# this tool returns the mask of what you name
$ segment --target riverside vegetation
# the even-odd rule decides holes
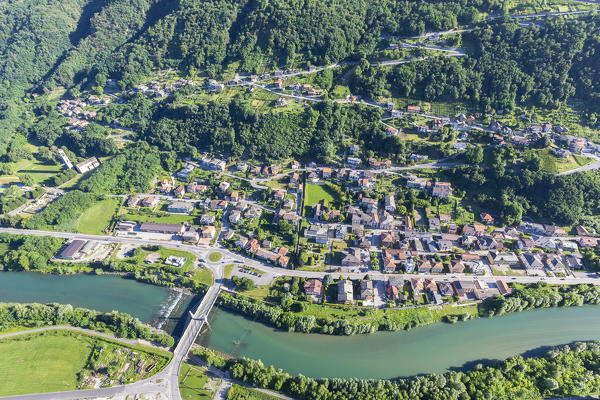
[[[434,310],[424,307],[401,309],[364,309],[358,312],[359,315],[345,316],[343,310],[357,310],[343,307],[310,305],[303,301],[290,302],[288,306],[269,305],[263,301],[240,295],[223,292],[219,294],[219,306],[252,318],[271,326],[290,331],[339,335],[367,334],[379,331],[395,331],[409,329],[440,321],[452,323],[467,320],[474,317],[489,317],[538,308],[580,306],[586,304],[600,304],[600,288],[592,285],[562,286],[548,286],[542,283],[530,286],[516,285],[513,294],[507,297],[497,296],[486,300],[471,307],[457,307],[447,306],[440,310]],[[319,311],[318,318],[312,307],[317,307],[324,308],[325,312]]]
[[[247,359],[235,359],[227,360],[206,349],[194,350],[195,354],[205,359],[208,364],[229,372],[231,377],[258,387],[279,391],[301,400],[391,400],[428,399],[463,400],[489,398],[510,399],[525,399],[532,400],[573,396],[583,396],[596,393],[600,390],[600,376],[597,369],[600,364],[600,342],[578,343],[549,350],[542,356],[525,358],[519,355],[486,367],[479,364],[472,370],[464,372],[450,372],[404,379],[380,380],[338,379],[316,379],[303,376],[293,376],[272,366],[266,367],[259,361]]]
[[[75,308],[70,305],[33,303],[29,304],[13,303],[0,303],[0,331],[18,328],[35,328],[47,326],[60,326],[64,325],[88,329],[96,331],[113,333],[118,337],[136,339],[147,339],[158,343],[169,348],[174,345],[174,339],[170,335],[152,332],[150,328],[128,314],[117,312],[104,313],[83,308]]]

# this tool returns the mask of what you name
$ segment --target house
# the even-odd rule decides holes
[[[519,259],[515,253],[511,252],[502,252],[490,251],[488,254],[488,259],[491,264],[503,264],[516,265],[519,263]]]
[[[422,278],[411,278],[410,283],[413,294],[413,299],[415,303],[418,303],[421,299],[422,294],[424,294],[424,282]]]
[[[454,295],[454,290],[451,283],[447,282],[439,282],[438,285],[439,291],[443,297],[450,297]]]
[[[84,161],[75,165],[76,170],[80,173],[83,174],[96,168],[100,165],[99,160],[95,157],[91,157]]]
[[[452,273],[463,273],[465,269],[465,265],[463,264],[462,260],[456,259],[454,259],[450,261],[449,271]]]
[[[159,203],[160,202],[159,198],[155,197],[146,197],[140,203],[142,207],[147,207],[152,208],[156,207]]]
[[[293,159],[290,163],[290,165],[291,169],[296,170],[300,168],[300,163],[298,161],[294,160]]]
[[[241,219],[241,211],[237,210],[232,210],[229,215],[228,218],[228,219],[230,223],[235,225],[239,223]]]
[[[360,292],[360,297],[364,302],[363,304],[368,302],[371,303],[374,301],[374,294],[373,281],[371,280],[364,279],[361,281]]]
[[[338,303],[347,305],[351,305],[354,303],[353,294],[353,285],[352,281],[348,280],[340,280],[338,283],[338,288],[337,297]]]
[[[429,132],[429,127],[426,125],[419,125],[417,129],[419,133],[425,133]]]
[[[329,167],[323,167],[321,171],[321,175],[323,179],[331,178],[332,174],[332,169]]]
[[[294,207],[294,200],[290,199],[285,199],[282,205],[282,208],[286,210],[292,210]]]
[[[491,214],[487,213],[481,213],[480,216],[481,219],[484,223],[489,225],[494,223],[494,218]]]
[[[565,236],[566,232],[564,228],[555,226],[553,225],[545,225],[545,231],[546,235],[553,236]]]
[[[432,266],[433,268],[432,262],[426,259],[426,260],[421,261],[418,266],[418,272],[421,273],[426,273],[428,274],[432,272]]]
[[[589,248],[593,247],[597,247],[598,243],[597,239],[592,237],[588,237],[582,236],[579,240],[579,246],[582,247]]]
[[[545,263],[547,268],[553,272],[564,272],[565,270],[565,264],[564,264],[562,259],[560,255],[554,254],[547,254],[546,256]]]
[[[194,209],[194,204],[190,202],[184,201],[175,201],[170,203],[167,207],[167,211],[173,213],[183,213],[187,214],[191,213]]]
[[[249,239],[243,236],[240,236],[236,239],[235,244],[235,245],[242,249],[246,248],[246,246],[248,243]]]
[[[362,162],[360,158],[354,157],[348,157],[347,160],[348,165],[352,166],[350,167],[355,167],[359,166]]]
[[[247,163],[242,161],[238,161],[236,164],[236,169],[241,172],[246,172],[248,168],[248,164]]]
[[[358,248],[351,248],[349,249],[344,254],[344,256],[342,260],[342,266],[349,267],[358,267],[362,266],[362,257],[361,250]]]
[[[553,250],[557,250],[559,246],[558,243],[559,243],[556,239],[544,236],[539,236],[541,237],[535,237],[534,240],[535,246],[541,248]]]
[[[230,185],[230,183],[226,181],[222,181],[224,182],[219,183],[218,188],[220,191],[224,193],[225,192],[229,189]]]
[[[324,225],[320,225],[314,224],[305,229],[305,236],[307,239],[311,239],[315,240],[315,242],[320,244],[324,244],[328,243],[328,238],[329,240],[328,234],[329,228]]]
[[[522,253],[519,258],[522,264],[526,270],[541,270],[544,268],[544,264],[540,258],[537,254],[527,253]]]
[[[444,224],[447,224],[451,222],[452,218],[450,214],[448,214],[440,213],[439,216],[440,222]]]
[[[391,194],[384,197],[384,209],[390,213],[394,213],[396,209],[396,204],[395,199],[393,194]]]
[[[244,213],[244,218],[252,219],[256,219],[260,217],[262,213],[262,209],[259,207],[255,205],[254,205],[247,209]]]
[[[389,299],[394,300],[404,300],[404,296],[400,293],[404,290],[404,279],[400,277],[394,276],[390,276],[385,285],[386,294]]]
[[[400,220],[400,226],[405,229],[412,229],[413,225],[412,224],[412,219],[407,215],[403,216],[401,216],[399,220]]]
[[[304,290],[306,295],[309,296],[313,296],[317,298],[321,297],[323,292],[323,285],[321,280],[319,279],[307,279],[304,283]]]
[[[211,225],[207,225],[209,226],[203,226],[201,229],[201,237],[204,238],[210,238],[210,239],[214,238],[216,233],[216,229],[215,226]]]
[[[398,129],[391,126],[386,126],[385,130],[385,134],[388,135],[393,136],[397,136],[399,132]]]
[[[453,190],[450,183],[448,182],[437,182],[433,185],[432,194],[433,196],[441,198],[446,198],[452,195]]]
[[[162,233],[166,234],[181,235],[185,230],[185,225],[181,224],[156,223],[152,222],[143,222],[140,226],[139,230],[143,232]]]
[[[482,236],[477,239],[477,244],[480,250],[493,250],[497,249],[502,248],[502,245],[499,243],[493,238],[489,236]]]
[[[278,201],[280,201],[284,199],[285,197],[285,192],[284,190],[278,189],[273,194],[273,198]]]
[[[211,214],[203,214],[200,220],[200,224],[203,225],[210,225],[214,224],[216,219],[215,215]]]
[[[520,238],[517,244],[519,250],[524,251],[528,251],[532,250],[535,246],[535,245],[534,241],[530,238]]]
[[[199,239],[199,235],[197,229],[193,228],[190,228],[182,234],[182,241],[186,243],[190,243],[195,244],[197,243]]]
[[[475,285],[473,281],[463,280],[455,281],[452,284],[452,285],[456,294],[461,301],[468,298],[474,298]]]
[[[183,185],[178,185],[174,190],[174,196],[178,197],[182,197],[185,193],[185,189]]]
[[[435,232],[439,232],[441,231],[441,227],[440,220],[436,217],[430,217],[429,220],[429,228],[430,230],[434,230]]]
[[[590,234],[590,232],[584,227],[580,225],[577,225],[576,228],[575,227],[578,236],[589,236]]]
[[[412,105],[408,105],[407,108],[407,112],[412,113],[420,113],[421,111],[422,110],[420,106]]]

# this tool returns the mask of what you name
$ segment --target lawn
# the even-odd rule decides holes
[[[38,184],[55,175],[60,172],[63,167],[61,165],[51,164],[46,164],[40,161],[33,159],[35,160],[23,160],[16,163],[11,164],[15,169],[17,175],[21,175],[26,174],[30,175],[33,179],[34,183]]]
[[[201,368],[193,366],[185,362],[181,367],[179,377],[179,385],[182,399],[186,400],[207,399],[213,399],[214,390],[204,389],[209,379],[205,370]]]
[[[308,210],[311,210],[312,205],[318,203],[322,200],[324,200],[326,204],[332,204],[340,201],[339,195],[328,185],[306,184],[305,193],[305,215]]]
[[[108,198],[97,203],[84,212],[79,218],[75,229],[77,232],[87,234],[103,234],[105,229],[109,224],[116,210],[119,206],[122,200],[119,198]]]
[[[229,264],[224,267],[224,277],[227,279],[229,279],[231,276],[233,270],[235,266],[235,264]]]
[[[218,262],[221,260],[222,256],[223,255],[219,252],[214,252],[210,254],[209,257],[208,257],[211,262]]]
[[[198,282],[205,284],[209,286],[212,285],[214,280],[212,272],[207,268],[203,268],[198,271],[195,272],[193,279]]]

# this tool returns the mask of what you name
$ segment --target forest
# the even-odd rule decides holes
[[[474,369],[466,371],[452,371],[447,373],[388,380],[333,379],[315,379],[301,375],[293,376],[272,366],[265,366],[262,362],[243,358],[226,360],[207,349],[194,350],[194,353],[206,360],[207,364],[228,371],[232,377],[258,387],[279,391],[300,400],[413,400],[417,399],[428,400],[442,399],[446,400],[495,399],[527,399],[531,400],[577,396],[584,396],[596,393],[600,390],[600,377],[597,372],[600,361],[600,342],[582,342],[552,349],[540,356],[531,357],[513,356],[504,361],[485,366],[478,364]]]
[[[83,308],[75,308],[70,305],[33,303],[29,304],[15,303],[0,303],[0,332],[10,328],[21,327],[34,328],[51,325],[57,326],[65,325],[93,330],[101,332],[110,332],[121,338],[146,339],[151,340],[171,348],[174,344],[174,338],[165,334],[152,333],[149,327],[143,324],[137,319],[128,314],[113,311],[109,313],[104,313]]]

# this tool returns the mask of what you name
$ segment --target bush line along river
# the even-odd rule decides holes
[[[276,330],[227,311],[218,310],[212,314],[210,330],[198,339],[199,343],[236,357],[244,356],[260,360],[294,374],[299,373],[313,377],[326,377],[389,378],[429,373],[439,373],[454,368],[467,368],[480,361],[500,359],[549,346],[565,344],[575,341],[600,340],[600,306],[538,309],[489,319],[484,318],[453,324],[438,323],[401,332],[383,332],[352,337],[289,333]],[[0,276],[0,302],[56,302],[105,311],[117,310],[128,313],[156,326],[160,324],[166,311],[173,309],[166,329],[173,332],[177,320],[190,305],[191,296],[182,296],[170,290],[112,276],[58,276],[19,272],[2,272]]]

